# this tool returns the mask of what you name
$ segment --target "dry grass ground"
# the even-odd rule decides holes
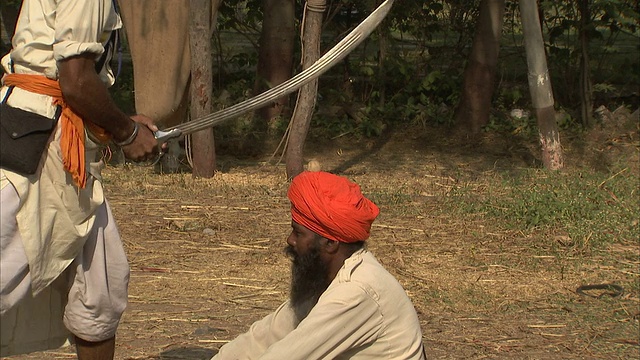
[[[309,159],[316,158],[325,170],[338,173],[358,182],[365,193],[378,203],[382,211],[373,228],[368,247],[405,287],[419,314],[428,352],[431,359],[639,359],[640,249],[637,239],[624,239],[590,251],[569,246],[557,248],[562,237],[501,228],[495,219],[450,213],[445,202],[452,189],[462,183],[481,192],[498,172],[534,166],[535,150],[496,140],[493,146],[464,146],[428,129],[397,134],[372,142],[332,143],[308,149]],[[220,156],[219,171],[213,179],[193,179],[190,174],[156,175],[149,167],[108,167],[104,173],[108,197],[125,241],[131,267],[130,304],[118,333],[117,359],[208,359],[221,345],[247,329],[250,324],[268,313],[288,296],[289,263],[282,251],[290,227],[284,166],[265,165],[264,159],[249,162]],[[593,160],[593,155],[622,150],[636,165],[630,169],[637,177],[638,141],[637,127],[626,140],[608,148],[605,143],[592,143],[582,149],[566,146],[569,166],[582,166]],[[583,284],[619,283],[625,290],[621,296],[589,297],[575,292]],[[26,359],[73,359],[71,348],[20,357]]]

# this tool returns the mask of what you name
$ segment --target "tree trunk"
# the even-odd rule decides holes
[[[295,0],[263,0],[264,14],[261,35],[259,41],[259,53],[256,82],[254,86],[254,94],[258,94],[291,78],[295,35]],[[273,121],[282,111],[287,104],[288,96],[276,100],[272,105],[259,109],[257,113],[262,120],[270,126],[274,125]]]
[[[589,55],[589,39],[588,28],[590,21],[590,15],[589,0],[580,0],[579,5],[581,26],[580,29],[580,45],[581,49],[580,66],[580,83],[581,115],[583,126],[586,128],[590,128],[594,126],[593,107],[593,98],[592,85],[590,76]]]
[[[379,43],[379,55],[378,60],[379,82],[379,90],[380,94],[379,99],[379,105],[382,109],[386,103],[386,92],[387,72],[385,64],[387,55],[389,30],[382,24],[378,27]]]
[[[544,45],[536,0],[519,0],[523,28],[528,69],[528,79],[530,92],[538,123],[543,165],[548,169],[555,170],[563,168],[564,164],[563,152],[560,141],[559,133],[555,117],[554,101],[547,64]]]
[[[303,171],[303,153],[304,145],[310,124],[316,101],[317,93],[318,80],[316,79],[305,85],[299,91],[295,109],[291,119],[291,126],[289,132],[289,140],[286,149],[286,168],[287,178],[291,179]],[[314,63],[320,56],[320,41],[323,18],[323,14],[326,8],[326,0],[308,0],[305,6],[305,10],[302,39],[302,59],[303,69],[306,69]]]
[[[475,35],[469,60],[465,70],[462,95],[455,114],[455,120],[457,124],[469,129],[472,134],[478,134],[489,121],[492,97],[495,86],[495,77],[500,45],[505,7],[505,0],[482,0]]]
[[[213,109],[212,102],[212,47],[211,38],[212,16],[212,0],[190,0],[190,18],[189,35],[191,54],[191,103],[190,107],[191,119],[196,119],[211,113]],[[193,173],[193,177],[201,177],[210,178],[214,175],[216,164],[213,129],[205,129],[191,135]]]

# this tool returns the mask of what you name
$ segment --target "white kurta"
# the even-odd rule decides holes
[[[347,259],[335,278],[306,318],[298,324],[289,302],[285,302],[273,313],[253,324],[249,331],[222,347],[219,353],[211,360],[236,360],[271,359],[278,360],[353,359],[424,360],[421,328],[415,309],[402,287],[394,277],[382,267],[372,254],[365,250],[360,250]]]
[[[102,187],[98,180],[104,163],[96,159],[97,145],[87,138],[86,145],[87,170],[90,175],[85,189],[78,189],[63,168],[59,143],[60,130],[58,126],[54,140],[50,144],[41,174],[27,177],[0,168],[0,188],[4,188],[10,181],[16,189],[21,199],[21,207],[17,214],[18,224],[29,262],[33,294],[37,294],[49,285],[71,262],[79,252],[93,224],[95,209],[104,202]],[[112,31],[120,28],[122,23],[114,8],[111,0],[92,1],[76,0],[24,0],[12,42],[13,50],[1,60],[5,73],[33,74],[44,75],[52,79],[58,78],[56,61],[86,52],[93,53],[99,58]],[[51,97],[32,93],[15,88],[6,102],[10,105],[50,117],[56,112]],[[107,65],[100,73],[101,79],[109,86],[113,84],[115,78]],[[7,88],[3,86],[0,99],[4,98]],[[13,61],[13,72],[9,62]]]
[[[6,224],[5,216],[16,219],[28,261],[33,297],[27,297],[24,302],[2,315],[1,345],[0,350],[3,356],[58,347],[64,343],[69,333],[62,323],[62,315],[66,303],[69,280],[60,275],[80,252],[94,224],[96,209],[105,202],[99,178],[103,163],[96,158],[98,146],[87,138],[86,145],[87,171],[89,175],[86,188],[78,189],[63,168],[59,143],[60,130],[58,126],[41,165],[41,173],[28,177],[0,168],[0,190],[12,183],[19,197],[18,212],[3,211],[1,221]],[[5,73],[44,75],[52,79],[58,79],[57,61],[83,53],[93,53],[99,58],[112,31],[121,27],[121,21],[113,6],[112,0],[23,0],[10,53],[1,59]],[[20,108],[52,118],[56,110],[50,97],[15,88],[7,100],[8,105]],[[114,83],[114,75],[106,65],[100,72],[101,81],[110,86]],[[3,100],[8,88],[3,86],[0,93]],[[12,233],[2,233],[3,238],[12,238]]]

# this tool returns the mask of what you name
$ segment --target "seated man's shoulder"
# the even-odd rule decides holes
[[[353,286],[360,287],[365,292],[376,299],[387,296],[393,293],[404,296],[405,292],[398,280],[386,269],[382,265],[371,252],[364,250],[351,259],[352,263],[345,263],[345,274],[338,280],[345,285],[349,284]]]
[[[367,278],[381,278],[396,281],[395,277],[384,267],[374,255],[374,254],[366,250],[365,250],[358,254],[359,258],[356,265],[351,273],[353,274],[354,278],[358,278],[362,277]]]

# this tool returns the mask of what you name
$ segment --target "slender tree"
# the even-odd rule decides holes
[[[318,81],[317,79],[305,85],[299,90],[295,108],[291,120],[288,137],[288,142],[286,148],[286,172],[288,178],[292,178],[303,170],[303,150],[311,119],[315,106],[317,94]],[[326,6],[326,0],[307,0],[305,5],[304,20],[302,26],[302,67],[305,69],[312,65],[320,56],[320,42],[323,16]]]
[[[191,101],[190,110],[191,118],[195,119],[211,113],[213,109],[212,100],[213,87],[212,78],[212,45],[211,40],[212,18],[212,0],[190,0],[190,14],[189,37],[191,52]],[[190,135],[194,150],[192,154],[193,176],[209,178],[215,174],[216,162],[213,129],[206,129]]]
[[[519,4],[524,34],[528,71],[528,80],[533,106],[535,110],[539,129],[539,136],[541,145],[543,165],[548,169],[555,170],[563,168],[564,164],[564,158],[558,129],[555,117],[554,100],[546,59],[539,14],[536,0],[520,0]]]
[[[495,88],[495,77],[500,45],[505,7],[505,0],[482,0],[480,4],[480,10],[471,52],[464,74],[464,80],[461,98],[456,110],[455,117],[456,123],[469,129],[474,134],[478,134],[483,126],[489,122],[492,96]]]
[[[590,62],[589,50],[590,32],[591,21],[590,8],[590,0],[580,0],[578,4],[580,16],[580,27],[579,32],[580,50],[580,81],[581,117],[584,128],[589,128],[594,126],[593,107],[593,95],[589,64]]]

